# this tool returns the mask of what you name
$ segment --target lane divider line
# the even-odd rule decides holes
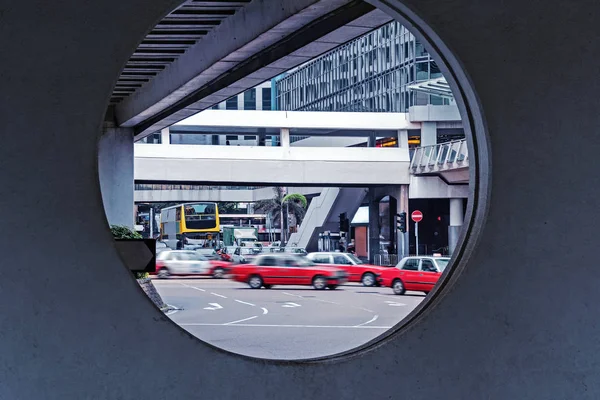
[[[253,316],[251,317],[239,320],[226,323],[222,324],[223,325],[232,325],[237,323],[246,321],[254,319],[258,317],[259,316]]]
[[[244,304],[251,306],[255,306],[256,305],[248,302],[247,302],[235,299],[236,302]]]
[[[181,283],[179,284],[185,287],[191,288],[199,291],[206,292],[206,291],[207,290],[203,289],[189,285]]]
[[[226,296],[222,295],[212,292],[211,293],[211,294],[216,296],[219,297],[223,298],[227,298]]]

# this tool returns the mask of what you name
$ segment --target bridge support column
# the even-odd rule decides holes
[[[133,129],[105,127],[98,145],[98,168],[101,191],[105,212],[110,225],[123,225],[133,228],[134,222],[134,136]]]
[[[368,138],[368,144],[367,142],[368,147],[376,147],[376,134],[372,132]]]
[[[463,198],[451,198],[450,201],[450,224],[448,230],[449,254],[452,255],[456,247],[458,240],[459,235],[462,227],[464,218],[463,205]]]
[[[408,149],[408,131],[404,129],[402,130],[398,130],[397,139],[398,143],[398,147]]]
[[[421,141],[420,146],[422,147],[437,144],[437,122],[422,122],[421,129]]]
[[[379,200],[376,194],[376,190],[373,188],[369,188],[369,214],[368,239],[369,246],[368,250],[369,260],[370,263],[374,263],[375,259],[375,255],[380,253],[380,241],[379,204]]]
[[[409,217],[408,197],[408,185],[399,185],[394,187],[389,191],[390,199],[390,214],[392,221],[391,231],[395,240],[396,253],[399,261],[403,257],[409,255],[409,237],[408,232],[403,233],[398,230],[396,224],[396,215],[406,211],[408,220]],[[392,203],[392,198],[396,200]],[[394,209],[391,205],[395,205]],[[407,227],[408,229],[408,222]]]
[[[170,135],[170,131],[169,127],[168,127],[161,130],[161,144],[167,145],[171,144]]]
[[[290,129],[288,128],[281,128],[280,131],[280,146],[283,147],[289,148],[290,146]]]

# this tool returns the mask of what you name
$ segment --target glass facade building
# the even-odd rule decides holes
[[[277,109],[287,111],[342,111],[365,112],[407,112],[411,105],[440,105],[449,104],[449,99],[408,90],[409,85],[419,82],[443,77],[436,63],[427,52],[423,45],[405,28],[397,22],[392,22],[341,46],[278,78],[276,82],[276,95]]]

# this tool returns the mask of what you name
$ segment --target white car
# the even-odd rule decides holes
[[[216,278],[222,278],[225,274],[227,269],[222,262],[217,262],[209,260],[201,254],[195,251],[183,250],[165,250],[156,256],[156,273],[158,278],[162,279],[167,278],[171,275],[199,275],[212,276]]]

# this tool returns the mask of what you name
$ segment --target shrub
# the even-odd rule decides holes
[[[143,239],[142,235],[132,230],[128,226],[112,225],[111,224],[110,228],[114,238],[117,239]],[[144,279],[149,277],[149,274],[146,272],[141,273],[139,272],[134,273],[136,279]]]

